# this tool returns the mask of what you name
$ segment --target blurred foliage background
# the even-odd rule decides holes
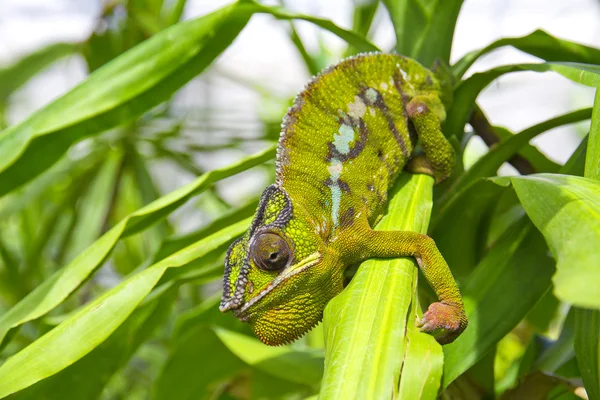
[[[242,1],[225,6],[180,0],[117,0],[101,3],[91,31],[82,41],[54,43],[18,57],[0,68],[0,280],[0,396],[18,399],[130,399],[305,398],[319,394],[324,398],[415,398],[480,399],[488,398],[567,399],[587,397],[599,397],[600,255],[595,247],[600,239],[600,185],[600,111],[591,108],[595,89],[600,85],[600,50],[539,31],[473,46],[484,50],[466,53],[458,20],[456,46],[452,40],[462,0],[357,1],[345,7],[351,19],[345,29],[337,25],[337,5],[319,16],[283,3]],[[367,291],[359,271],[348,290],[327,309],[324,323],[291,347],[268,348],[256,340],[245,325],[218,311],[223,255],[229,243],[246,229],[259,195],[274,177],[274,149],[281,119],[304,80],[345,56],[380,49],[410,55],[430,67],[437,58],[449,66],[456,79],[455,100],[444,129],[461,156],[454,176],[434,191],[433,208],[420,181],[410,180],[400,190],[394,209],[404,210],[402,199],[416,198],[428,211],[389,216],[393,222],[432,217],[429,229],[459,280],[472,324],[455,344],[442,348],[407,324],[401,335],[386,342],[398,321],[371,327],[357,310],[346,315],[361,331],[331,331],[338,311],[381,302],[391,288]],[[83,60],[87,74],[76,88],[39,110],[18,116],[22,88],[44,97],[47,81],[38,78],[65,60]],[[291,43],[293,61],[281,80],[253,79],[239,72],[248,63],[273,75],[268,47],[271,40]],[[280,35],[263,37],[266,53],[228,53],[230,45],[241,47],[254,21],[277,25]],[[582,29],[596,30],[599,10],[584,2],[569,5]],[[411,303],[388,305],[401,320],[419,313],[415,295]],[[505,46],[526,55],[510,66],[494,49]],[[523,2],[520,18],[528,18],[540,2]],[[409,300],[415,286],[414,276],[402,280]],[[551,129],[539,150],[528,142]],[[543,2],[543,8],[566,12],[561,2]],[[501,89],[489,83],[508,73]],[[422,288],[421,301],[431,301],[426,287]],[[372,357],[373,345],[388,346]],[[183,18],[196,7],[198,18]],[[532,177],[493,178],[499,174]],[[230,63],[213,61],[222,54]]]

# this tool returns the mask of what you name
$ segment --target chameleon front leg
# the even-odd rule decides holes
[[[454,150],[451,145],[441,131],[440,123],[440,119],[445,117],[445,112],[438,96],[418,96],[409,101],[406,107],[407,115],[412,123],[418,136],[420,144],[425,153],[425,159],[417,157],[407,166],[410,172],[425,173],[434,177],[437,183],[438,182],[449,176],[453,168],[455,160]]]
[[[439,302],[432,303],[418,324],[423,332],[433,333],[440,344],[446,344],[455,340],[464,330],[467,326],[467,319],[459,289],[446,262],[437,248],[434,241],[428,236],[416,232],[404,231],[379,231],[369,230],[368,235],[368,240],[365,240],[366,245],[363,249],[363,259],[374,258],[393,258],[407,256],[415,257],[424,276],[437,295]]]

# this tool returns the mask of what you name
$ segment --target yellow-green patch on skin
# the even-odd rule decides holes
[[[388,191],[412,156],[418,139],[435,176],[440,180],[447,176],[454,162],[453,150],[440,131],[440,124],[445,117],[444,99],[450,99],[448,88],[441,86],[434,73],[409,58],[387,54],[367,54],[349,58],[327,69],[313,79],[299,95],[284,119],[278,150],[276,183],[265,189],[251,228],[243,239],[233,245],[227,256],[221,311],[233,310],[237,318],[250,323],[257,336],[266,344],[277,345],[295,340],[320,321],[326,303],[343,289],[343,272],[346,267],[372,257],[415,256],[422,266],[423,271],[441,299],[424,316],[423,329],[429,332],[440,329],[445,332],[437,338],[441,342],[452,341],[466,326],[462,300],[446,264],[430,238],[410,232],[375,232],[370,228],[381,216],[386,204]]]

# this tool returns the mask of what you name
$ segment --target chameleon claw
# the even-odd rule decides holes
[[[420,320],[416,321],[421,332],[432,334],[441,345],[453,342],[467,327],[467,319],[462,306],[451,304],[447,304],[443,302],[435,302],[430,305],[427,311]]]

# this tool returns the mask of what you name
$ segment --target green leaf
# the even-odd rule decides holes
[[[475,74],[465,80],[458,83],[454,91],[454,99],[452,105],[448,111],[448,117],[444,124],[444,130],[447,136],[456,134],[458,138],[462,138],[464,131],[464,127],[470,117],[476,99],[481,91],[497,78],[507,73],[524,71],[545,72],[551,71],[556,72],[575,82],[594,87],[600,86],[600,66],[595,65],[564,62],[547,62],[549,63],[531,64],[521,64],[501,66],[487,71]]]
[[[600,310],[596,309],[594,310],[575,308],[575,350],[578,364],[589,398],[593,400],[600,400]],[[585,177],[600,182],[600,92],[598,88],[596,92],[592,122],[588,139],[588,146],[586,156],[585,173]]]
[[[72,54],[76,52],[78,45],[71,43],[56,43],[43,48],[32,53],[22,58],[13,64],[0,68],[0,103],[2,103],[15,91],[37,74],[59,59]]]
[[[567,40],[557,38],[541,30],[537,30],[525,36],[499,39],[482,49],[473,51],[462,57],[457,63],[453,65],[452,70],[457,78],[461,78],[473,63],[482,56],[500,47],[507,46],[511,46],[524,52],[535,56],[547,61],[578,62],[592,64],[600,64],[600,49],[587,46]]]
[[[450,56],[452,41],[457,18],[464,0],[382,0],[388,10],[395,30],[397,40],[395,49],[399,53],[416,59],[426,66],[432,66],[435,60],[439,58],[448,64]]]
[[[0,343],[4,340],[8,332],[24,323],[40,317],[61,303],[104,262],[120,238],[128,236],[138,232],[155,223],[185,203],[188,199],[204,190],[217,181],[260,164],[274,157],[276,148],[272,146],[259,154],[249,157],[228,167],[212,171],[198,178],[189,184],[164,196],[135,212],[121,221],[90,246],[69,264],[57,272],[7,312],[0,317]]]
[[[377,260],[373,259],[363,263],[346,289],[327,304],[324,314],[324,326],[327,354],[320,398],[377,398],[386,397],[398,392],[398,383],[404,357],[409,354],[409,363],[413,362],[413,353],[406,353],[406,334],[407,324],[415,324],[413,317],[406,319],[415,294],[414,284],[416,273],[415,262],[411,259],[399,259]],[[424,175],[402,175],[390,196],[389,212],[378,225],[377,229],[393,229],[426,232],[431,208],[433,179]],[[407,385],[422,386],[427,394],[436,391],[437,362],[427,359],[433,367],[416,381],[406,381]],[[419,335],[414,348],[437,347]],[[402,388],[406,391],[414,392],[413,388]]]
[[[600,399],[600,336],[598,335],[600,331],[600,311],[594,310],[577,308],[575,311],[575,340],[574,344],[577,361],[585,386],[589,400],[596,400]]]
[[[469,322],[469,326],[455,342],[444,346],[444,367],[443,388],[449,384],[494,348],[497,342],[515,327],[548,289],[553,271],[553,261],[547,254],[547,248],[542,236],[535,230],[529,221],[521,219],[501,236],[491,250],[477,266],[461,290]]]
[[[586,177],[591,179],[600,180],[600,89],[596,89],[596,92],[593,111],[592,124],[591,124],[588,142],[588,149],[586,154],[585,175]]]
[[[247,366],[225,346],[213,330],[204,325],[201,325],[186,331],[184,335],[178,339],[168,359],[155,383],[153,398],[157,400],[170,399],[200,399],[209,398],[210,390],[225,380],[234,376]]]
[[[266,373],[285,380],[310,386],[316,386],[323,375],[323,352],[318,350],[312,350],[298,351],[289,346],[271,347],[265,345],[255,338],[239,333],[216,327],[215,331],[218,337],[229,350],[246,363]]]
[[[557,173],[560,169],[561,165],[551,160],[545,155],[535,146],[531,144],[526,144],[519,150],[518,154],[529,162],[535,172]],[[503,142],[513,137],[515,134],[505,128],[501,127],[495,126],[494,131],[496,134]]]
[[[268,13],[280,19],[299,19],[308,21],[337,35],[361,51],[377,51],[377,47],[361,36],[339,27],[328,20],[291,12],[281,7],[269,7],[250,0],[244,0],[220,9],[210,14],[194,20],[179,23],[164,30],[118,57],[92,73],[83,83],[36,113],[20,124],[7,129],[0,134],[0,197],[43,172],[61,157],[71,145],[85,138],[130,121],[169,98],[174,92],[205,69],[232,42],[254,13]]]
[[[147,40],[94,72],[82,83],[23,122],[4,131],[0,136],[0,196],[23,184],[44,171],[58,160],[72,144],[84,138],[132,120],[151,108],[166,100],[179,88],[206,68],[235,38],[250,18],[252,12],[236,3],[203,17],[175,25]]]
[[[172,311],[172,307],[175,291],[165,291],[161,295],[142,305],[103,343],[87,355],[59,373],[11,396],[11,400],[41,399],[50,400],[54,399],[59,400],[68,398],[85,399],[95,399],[99,397],[107,383],[116,371],[126,365],[142,343],[147,340],[156,328],[163,324]]]
[[[253,0],[242,0],[242,4],[247,4],[253,12],[262,13],[266,13],[271,15],[278,19],[287,20],[295,19],[310,22],[322,28],[327,30],[341,38],[361,52],[379,51],[378,47],[359,34],[352,31],[341,28],[329,20],[325,19],[297,13],[288,10],[282,7],[272,6],[265,6]]]
[[[0,398],[23,389],[64,369],[87,354],[100,344],[118,328],[150,292],[167,269],[181,267],[207,254],[211,251],[239,236],[249,227],[250,217],[222,230],[176,253],[133,276],[94,300],[46,334],[7,360],[0,368]]]
[[[462,175],[458,177],[452,185],[452,189],[447,192],[451,194],[461,190],[467,187],[479,178],[491,176],[495,175],[500,166],[516,154],[534,138],[541,134],[557,127],[582,121],[590,118],[592,114],[592,108],[580,109],[548,120],[530,127],[504,141],[493,147]],[[444,203],[444,198],[439,200]]]
[[[600,308],[600,299],[597,289],[600,284],[600,254],[597,250],[597,245],[600,241],[600,183],[589,179],[567,175],[549,174],[534,174],[534,175],[510,178],[521,203],[530,218],[546,239],[557,262],[557,271],[553,279],[556,297],[568,303],[584,307]]]

